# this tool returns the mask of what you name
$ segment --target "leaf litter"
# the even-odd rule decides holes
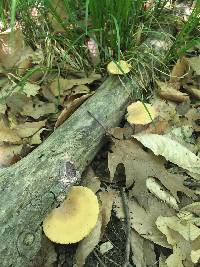
[[[125,230],[128,225],[128,217],[130,222],[130,231],[126,231],[126,242],[130,243],[129,261],[136,266],[144,267],[157,265],[163,267],[191,267],[198,263],[200,258],[200,212],[198,182],[194,180],[199,178],[199,125],[200,113],[198,99],[192,91],[186,90],[184,86],[191,82],[191,77],[195,81],[195,67],[191,76],[190,72],[192,67],[188,65],[187,59],[183,58],[178,60],[173,69],[169,81],[157,81],[157,85],[164,87],[162,95],[159,90],[151,97],[150,102],[156,112],[156,116],[149,120],[147,125],[143,125],[143,111],[137,110],[131,113],[134,119],[134,112],[141,121],[134,124],[134,120],[122,127],[108,130],[112,140],[105,160],[107,164],[109,180],[104,178],[105,174],[99,177],[98,190],[97,194],[103,197],[104,193],[113,190],[115,196],[113,204],[108,211],[110,215],[112,209],[111,217],[117,217],[124,224]],[[105,233],[93,238],[93,252],[88,255],[88,259],[99,250],[98,261],[105,264],[107,257],[100,249],[101,245],[110,241],[104,237],[109,229],[105,228]],[[126,210],[119,187],[124,187],[126,191]],[[111,253],[115,248],[115,241],[110,248]],[[89,243],[85,245],[86,252],[91,247]],[[133,132],[131,137],[126,132]],[[82,262],[76,266],[84,266]],[[106,196],[103,202],[107,202]],[[95,171],[93,177],[97,176]],[[120,262],[121,266],[125,263]],[[129,214],[127,217],[127,209]]]
[[[56,72],[47,76],[43,70],[45,62],[43,51],[39,46],[34,50],[25,44],[24,37],[20,29],[16,29],[12,35],[10,31],[0,33],[1,46],[0,47],[0,70],[1,74],[0,81],[0,119],[6,121],[6,127],[1,128],[0,133],[0,150],[2,149],[1,155],[5,154],[5,158],[0,165],[6,167],[15,162],[11,158],[22,158],[20,152],[22,148],[28,145],[34,148],[47,138],[49,134],[62,124],[66,119],[70,117],[77,108],[88,98],[94,93],[92,85],[93,82],[101,79],[101,75],[96,73],[91,73],[87,76],[79,71],[71,68],[68,74],[57,76]],[[14,43],[12,40],[14,37]]]
[[[124,227],[123,232],[129,233],[125,238],[131,249],[129,260],[137,266],[153,266],[159,257],[159,266],[181,266],[185,267],[197,265],[200,258],[200,209],[198,187],[194,187],[194,178],[198,179],[200,173],[199,152],[200,147],[199,126],[200,113],[198,100],[199,96],[199,85],[196,78],[199,74],[199,56],[192,58],[180,58],[173,68],[169,81],[156,81],[158,88],[157,93],[149,100],[157,115],[149,118],[146,125],[137,121],[137,127],[134,121],[122,128],[112,129],[112,144],[105,158],[109,172],[109,180],[103,179],[90,170],[90,174],[85,176],[82,183],[93,190],[97,194],[101,208],[98,221],[92,232],[83,240],[79,242],[74,257],[74,266],[83,267],[93,252],[98,251],[103,263],[107,261],[108,255],[112,256],[113,250],[117,250],[119,245],[108,239],[108,230],[114,216]],[[54,127],[58,127],[89,97],[93,94],[92,83],[101,79],[101,75],[94,73],[77,77],[76,73],[57,77],[54,75],[46,77],[40,67],[44,64],[44,56],[40,48],[33,50],[26,46],[21,31],[16,31],[15,43],[8,44],[9,33],[1,33],[0,37],[3,41],[0,48],[1,73],[0,84],[0,112],[1,120],[0,141],[0,167],[10,166],[22,158],[22,151],[24,146],[37,147],[46,137],[45,132],[52,132]],[[50,265],[56,261],[55,251],[50,244],[41,247],[47,247],[47,251],[42,251]],[[38,66],[40,75],[34,77],[30,76],[25,82],[21,83],[19,77],[22,77]],[[119,187],[124,187],[126,191],[127,203],[125,209]],[[103,244],[109,244],[109,249],[104,251],[100,249]],[[133,132],[132,137],[126,137],[127,129]],[[128,217],[130,221],[130,231],[126,231]],[[58,31],[57,24],[53,25],[54,30]],[[135,110],[136,114],[140,116],[140,110]],[[112,263],[117,263],[117,259],[112,259]],[[133,110],[131,116],[135,117]],[[8,73],[7,68],[11,68]]]

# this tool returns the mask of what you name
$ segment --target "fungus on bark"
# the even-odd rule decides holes
[[[56,243],[65,244],[75,243],[81,240],[89,234],[93,229],[96,223],[98,218],[99,210],[98,200],[96,196],[89,188],[81,186],[73,186],[70,191],[66,200],[62,203],[60,207],[53,209],[43,222],[43,229],[46,236],[52,241]]]

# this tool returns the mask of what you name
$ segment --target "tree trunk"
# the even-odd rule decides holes
[[[140,78],[136,75],[128,83],[125,76],[123,83],[116,77],[110,77],[104,82],[93,96],[89,99],[62,125],[42,144],[36,149],[23,159],[14,165],[6,169],[0,170],[0,201],[1,205],[0,216],[0,267],[21,267],[26,266],[30,259],[32,259],[40,248],[40,244],[42,229],[41,225],[44,218],[49,211],[63,200],[71,186],[79,181],[81,174],[85,168],[92,160],[100,148],[103,142],[106,128],[118,126],[125,113],[126,107],[131,98],[132,92],[138,92],[139,88],[136,81]],[[150,78],[144,78],[145,82],[148,82]],[[148,74],[152,74],[152,69],[149,69]]]

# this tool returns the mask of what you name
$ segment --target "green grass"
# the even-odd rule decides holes
[[[199,31],[198,27],[200,26],[200,1],[197,1],[192,13],[189,17],[187,21],[177,35],[171,48],[168,53],[166,57],[165,63],[167,64],[174,60],[176,60],[181,56],[189,49],[200,43],[200,38],[198,37],[194,38],[191,34],[194,30]]]
[[[6,25],[6,21],[13,27],[16,21],[16,13],[25,34],[26,42],[34,48],[41,46],[46,56],[45,66],[47,69],[54,68],[58,63],[60,72],[66,63],[70,64],[73,68],[87,72],[92,70],[93,67],[89,59],[87,49],[85,45],[85,37],[88,36],[94,38],[98,44],[100,52],[101,63],[98,67],[100,71],[104,70],[107,63],[112,60],[118,61],[122,58],[136,62],[143,61],[147,55],[139,55],[138,50],[139,46],[151,32],[156,32],[158,28],[163,28],[169,23],[173,23],[173,19],[168,23],[168,16],[165,11],[164,8],[168,0],[155,0],[153,5],[147,10],[144,9],[145,0],[62,0],[63,10],[66,15],[65,20],[60,16],[58,7],[56,1],[48,0],[3,0],[0,4],[0,17],[3,24]],[[200,1],[198,1],[192,14],[174,39],[174,42],[166,57],[166,61],[164,63],[168,64],[180,56],[189,48],[199,42],[199,38],[191,39],[191,34],[195,28],[199,26]],[[39,12],[39,18],[37,19],[30,16],[30,9],[36,6]],[[53,20],[57,22],[62,30],[62,34],[56,33],[52,27]],[[9,21],[7,21],[8,13],[10,17]]]

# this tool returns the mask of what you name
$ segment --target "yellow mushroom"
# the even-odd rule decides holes
[[[139,125],[143,125],[148,124],[152,122],[156,116],[156,111],[154,107],[149,104],[140,102],[141,101],[138,101],[128,106],[127,111],[128,112],[127,117],[127,121],[131,124]]]
[[[98,201],[96,196],[89,188],[81,186],[73,186],[70,191],[66,200],[62,203],[60,207],[56,208],[47,216],[43,222],[43,229],[46,236],[52,241],[56,243],[64,244],[75,243],[81,240],[89,234],[93,229],[97,221],[99,212],[99,208]]]
[[[121,60],[117,62],[111,61],[107,66],[107,70],[110,74],[119,75],[128,74],[126,73],[130,72],[130,64],[129,64],[125,61],[123,60]]]

